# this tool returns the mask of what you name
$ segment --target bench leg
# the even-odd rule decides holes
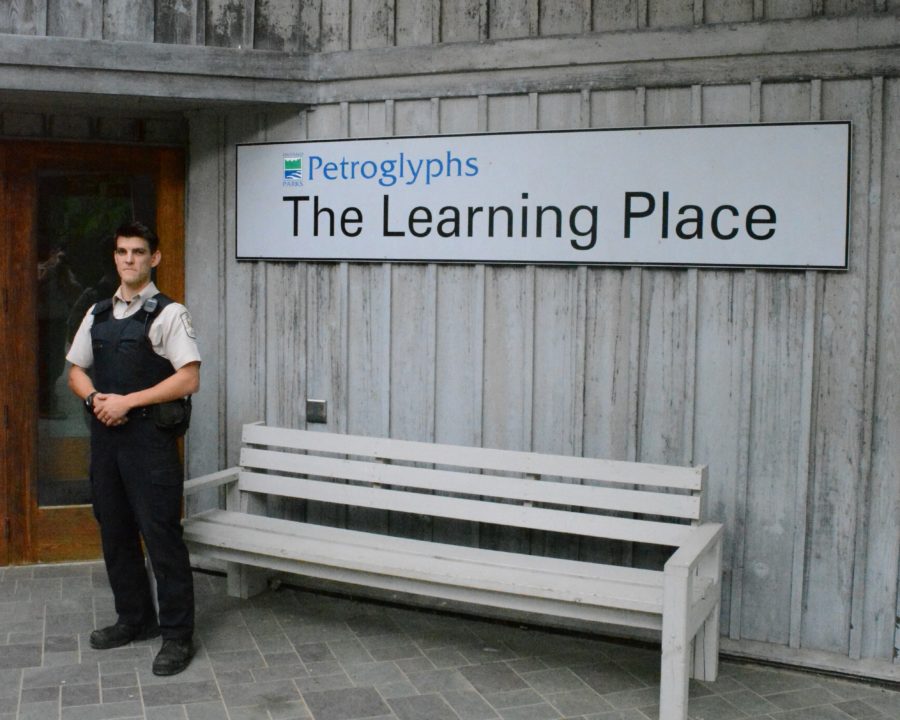
[[[687,577],[667,574],[664,583],[662,629],[662,652],[659,720],[687,720],[689,677],[692,667],[692,650],[691,641],[688,635],[688,602],[689,582]]]
[[[270,572],[262,569],[236,563],[228,562],[226,566],[227,584],[227,592],[229,596],[244,599],[248,599],[263,592],[267,589]]]
[[[698,630],[694,643],[693,671],[692,676],[697,679],[712,682],[718,677],[719,623],[720,607],[717,603],[704,623]]]

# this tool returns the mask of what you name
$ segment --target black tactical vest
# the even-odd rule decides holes
[[[144,301],[144,306],[131,316],[117,320],[113,315],[113,302],[111,298],[98,302],[92,312],[94,317],[91,333],[94,363],[93,368],[93,379],[95,387],[101,392],[123,395],[152,387],[176,372],[170,361],[155,353],[147,333],[155,318],[173,300],[159,293],[152,299]],[[154,299],[157,304],[149,311]]]

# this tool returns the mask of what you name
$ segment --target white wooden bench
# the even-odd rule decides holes
[[[229,593],[246,597],[265,588],[266,572],[275,571],[507,609],[660,631],[662,658],[660,702],[662,720],[686,719],[689,676],[712,681],[717,676],[722,533],[719,523],[702,523],[705,468],[689,468],[424,443],[277,428],[256,424],[244,426],[240,466],[186,482],[185,494],[225,485],[226,508],[202,512],[184,520],[185,537],[194,556],[224,562],[229,578]],[[675,549],[660,571],[435,542],[265,516],[267,495],[351,508],[364,508],[467,522],[670,547]]]

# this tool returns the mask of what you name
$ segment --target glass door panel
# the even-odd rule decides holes
[[[111,231],[130,218],[156,218],[154,180],[149,176],[112,173],[63,173],[52,171],[38,173],[37,182],[37,217],[34,225],[38,255],[38,384],[39,409],[38,436],[38,506],[43,507],[90,504],[88,476],[89,430],[88,418],[80,403],[67,387],[64,356],[86,311],[98,300],[111,296],[119,284],[112,258]]]

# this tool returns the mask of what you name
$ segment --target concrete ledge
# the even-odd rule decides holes
[[[199,107],[221,103],[301,105],[343,101],[508,94],[512,93],[613,88],[739,83],[760,79],[767,81],[867,77],[897,74],[900,69],[900,15],[884,14],[871,16],[715,25],[673,30],[636,31],[348,51],[310,55],[196,46],[11,35],[0,35],[0,90],[84,93],[88,95],[139,96],[173,100]]]

